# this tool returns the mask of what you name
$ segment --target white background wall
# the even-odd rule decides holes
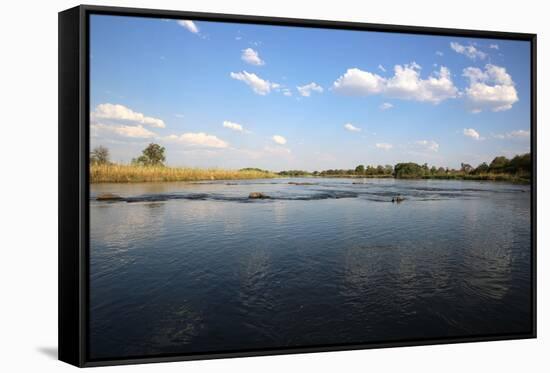
[[[57,12],[79,4],[75,1],[12,1],[2,2],[0,29],[0,216],[0,370],[4,372],[35,371],[68,371],[71,367],[55,359],[57,344]],[[119,371],[178,371],[195,372],[236,371],[242,372],[349,371],[490,372],[544,371],[550,368],[550,352],[548,312],[549,257],[546,250],[550,239],[549,193],[550,132],[547,126],[550,83],[548,79],[550,23],[544,1],[467,0],[453,1],[391,0],[379,1],[340,0],[331,2],[287,0],[250,1],[246,0],[189,0],[185,1],[107,0],[100,2],[89,0],[95,4],[320,19],[539,33],[538,71],[539,227],[538,256],[539,338],[535,340],[481,343],[267,357],[147,365],[110,368]]]

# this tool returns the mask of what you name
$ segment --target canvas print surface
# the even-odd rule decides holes
[[[522,41],[120,16],[90,15],[90,108],[89,357],[99,359],[355,344],[527,333],[531,330],[531,252],[530,43]]]

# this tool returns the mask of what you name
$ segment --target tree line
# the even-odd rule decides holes
[[[430,166],[426,163],[421,165],[413,162],[404,162],[393,165],[358,165],[353,169],[331,169],[320,171],[291,170],[279,171],[277,175],[288,177],[318,176],[337,177],[353,176],[360,177],[430,178],[461,178],[491,175],[505,175],[517,177],[524,179],[531,179],[531,153],[517,155],[510,159],[504,156],[497,156],[488,164],[484,162],[474,167],[467,163],[461,163],[460,169]],[[131,164],[137,166],[163,166],[166,159],[165,148],[156,143],[150,143],[138,157],[132,159]],[[90,152],[90,164],[95,165],[107,165],[112,164],[109,149],[103,146],[97,146]],[[240,171],[256,171],[269,173],[269,171],[256,168],[244,168]]]
[[[132,165],[141,166],[163,166],[166,159],[165,152],[165,148],[156,143],[150,143],[142,152],[142,154],[131,161]],[[93,165],[107,165],[111,164],[109,149],[103,146],[98,146],[93,149],[90,154],[90,163]]]
[[[380,165],[376,166],[370,165],[359,165],[352,169],[330,169],[321,171],[287,170],[277,173],[282,176],[298,177],[303,176],[354,176],[377,177],[414,178],[429,178],[433,177],[448,178],[467,176],[486,175],[490,174],[499,175],[512,175],[530,179],[531,171],[531,153],[526,153],[509,159],[504,156],[497,156],[488,164],[484,162],[475,167],[467,163],[461,163],[460,169],[456,169],[445,167],[430,166],[426,163],[421,165],[413,162],[398,163],[394,166],[390,165]]]

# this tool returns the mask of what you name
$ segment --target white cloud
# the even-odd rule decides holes
[[[359,128],[350,123],[346,123],[344,126],[345,129],[351,132],[360,132],[361,130],[361,128]]]
[[[434,53],[438,56],[442,56],[445,54],[441,51],[437,51]]]
[[[155,133],[140,125],[133,126],[129,125],[108,125],[100,123],[91,123],[90,128],[92,133],[92,137],[100,136],[103,134],[108,133],[115,134],[122,137],[135,138],[151,138],[156,137],[156,133]]]
[[[297,89],[301,96],[308,97],[310,96],[313,91],[321,93],[323,92],[323,88],[316,83],[315,82],[311,82],[311,83],[301,86],[297,86]]]
[[[223,127],[226,128],[233,130],[233,131],[242,132],[244,131],[244,127],[240,124],[229,121],[224,121],[223,123]]]
[[[463,130],[463,134],[466,136],[471,138],[475,140],[481,140],[480,134],[474,129],[472,128],[466,128]]]
[[[186,145],[202,147],[219,148],[227,148],[229,144],[226,142],[213,135],[209,135],[202,132],[196,133],[186,133],[179,135],[170,135],[164,138],[166,141],[173,142],[181,143]]]
[[[199,29],[195,23],[193,21],[189,20],[179,20],[177,23],[188,30],[189,31],[195,34],[197,34],[199,33]]]
[[[413,61],[411,64],[403,65],[396,65],[394,68],[394,75],[387,79],[373,73],[360,70],[356,68],[348,69],[345,74],[341,76],[334,82],[333,86],[334,90],[340,93],[350,95],[363,95],[382,94],[388,97],[425,102],[430,102],[436,104],[447,99],[457,97],[459,91],[454,85],[452,81],[450,71],[442,65],[439,70],[433,73],[426,79],[421,79],[420,74],[421,67]]]
[[[379,106],[380,110],[387,110],[393,108],[394,105],[390,103],[386,102],[384,103]]]
[[[232,72],[230,74],[231,78],[241,81],[248,85],[254,92],[260,95],[267,95],[273,89],[279,88],[280,86],[279,84],[270,82],[261,78],[253,73],[249,73],[246,71],[236,73]]]
[[[277,144],[281,145],[285,145],[287,141],[283,136],[278,135],[274,135],[273,137],[272,135],[272,140]]]
[[[441,66],[438,72],[435,72],[426,79],[420,79],[420,66],[414,63],[410,65],[395,65],[395,75],[387,81],[386,90],[388,96],[402,99],[433,103],[437,104],[444,100],[457,97],[458,90],[454,85],[452,81],[450,72],[446,67]]]
[[[507,73],[505,68],[490,64],[486,64],[484,71],[476,67],[469,67],[463,70],[463,76],[467,77],[470,81],[470,85],[465,90],[468,105],[471,112],[478,113],[484,110],[498,111],[502,111],[511,109],[513,104],[519,100],[515,86],[511,76]]]
[[[376,148],[382,149],[387,151],[393,148],[393,145],[388,143],[377,143],[375,144]]]
[[[346,71],[346,73],[338,78],[333,85],[334,90],[340,93],[350,95],[368,95],[380,93],[384,90],[385,79],[376,74],[361,70],[357,68],[351,68]]]
[[[91,114],[91,121],[95,121],[100,120],[104,121],[127,122],[134,124],[140,124],[158,128],[165,128],[165,124],[163,120],[156,118],[146,116],[142,113],[136,112],[129,108],[119,104],[103,103],[105,104],[99,104]]]
[[[482,60],[486,58],[487,54],[479,50],[472,45],[465,46],[457,42],[451,42],[450,45],[451,49],[460,54],[462,54],[469,58],[473,60],[475,60],[478,58]]]
[[[503,134],[499,134],[495,135],[496,138],[501,139],[529,139],[530,137],[530,131],[526,130],[516,130]]]
[[[437,152],[439,149],[439,144],[436,142],[432,140],[418,140],[420,141],[416,141],[416,144],[421,146],[428,150],[435,152]]]
[[[291,93],[290,89],[286,88],[283,88],[282,91],[283,95],[286,96],[292,96],[292,91]]]
[[[252,65],[261,66],[265,64],[265,63],[259,56],[258,52],[251,48],[247,48],[243,50],[242,51],[241,59],[247,63]]]
[[[378,70],[379,69],[384,72],[385,72],[387,71],[383,65],[379,64],[378,66]]]
[[[499,50],[499,45],[497,44],[490,44],[489,47],[490,49],[494,49]]]

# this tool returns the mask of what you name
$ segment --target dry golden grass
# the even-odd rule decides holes
[[[270,178],[277,177],[273,173],[250,170],[237,170],[211,169],[189,168],[179,168],[152,166],[144,166],[122,165],[111,164],[109,165],[90,165],[90,179],[91,183],[120,183],[143,182],[187,181],[216,180],[226,180],[249,179]]]

